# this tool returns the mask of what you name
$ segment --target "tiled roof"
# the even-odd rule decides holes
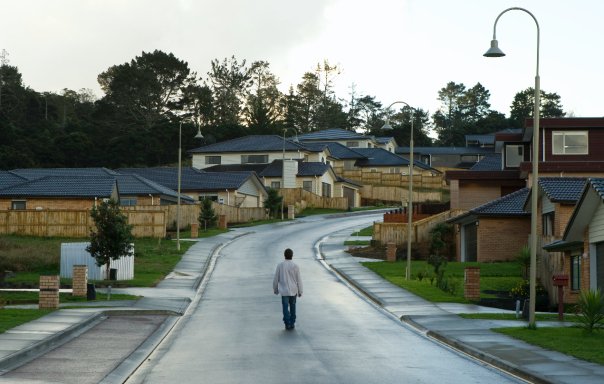
[[[365,156],[346,146],[336,142],[316,142],[314,143],[304,143],[304,145],[309,147],[309,148],[321,146],[327,146],[329,149],[331,155],[336,158],[341,160],[352,159],[360,159],[365,157]]]
[[[494,152],[493,148],[469,147],[419,147],[415,146],[413,151],[415,154],[438,155],[486,155]],[[409,153],[410,148],[407,146],[396,147],[395,152],[398,154],[405,154]]]
[[[384,144],[388,144],[391,140],[395,139],[392,137],[376,137],[375,140],[378,143],[383,145]]]
[[[481,144],[494,144],[495,142],[495,135],[493,134],[466,134],[465,137],[466,142],[471,141],[476,141],[480,143]]]
[[[284,140],[283,137],[276,135],[251,135],[216,143],[189,150],[188,153],[215,153],[238,152],[267,152],[284,151],[295,151],[299,150],[304,151],[313,151],[301,144],[289,139]]]
[[[71,198],[82,197],[86,197],[90,198],[95,197],[101,198],[110,197],[116,184],[116,177],[106,176],[91,177],[87,176],[46,176],[28,181],[0,190],[0,196],[7,197],[66,197]]]
[[[178,195],[177,192],[157,183],[135,174],[122,174],[114,176],[118,182],[120,195],[138,195],[159,194],[176,199]]]
[[[547,196],[552,202],[563,202],[576,203],[580,198],[585,186],[587,180],[584,178],[556,177],[544,177],[539,179],[539,185]]]
[[[502,171],[502,159],[500,153],[490,153],[473,165],[470,169],[472,171]]]
[[[40,178],[46,176],[98,176],[102,177],[111,176],[115,176],[116,172],[103,167],[96,167],[91,168],[38,168],[16,169],[10,171],[29,180]]]
[[[354,185],[358,187],[363,187],[363,184],[357,181],[350,179],[338,176],[337,177],[337,181],[339,182],[343,182],[349,184]]]
[[[212,191],[228,189],[237,189],[253,174],[250,172],[238,172],[234,173],[218,172],[204,172],[191,167],[183,167],[181,174],[181,190],[198,191]],[[178,190],[178,168],[174,167],[158,167],[154,168],[121,168],[117,170],[119,173],[128,174],[136,174],[173,190]]]
[[[471,209],[469,213],[480,216],[526,216],[530,215],[523,208],[529,192],[529,188],[524,188],[514,192],[475,208]]]
[[[326,173],[330,168],[330,166],[324,163],[320,162],[310,162],[298,161],[298,171],[297,176],[303,177],[306,176],[320,176]],[[282,168],[283,168],[281,160],[275,160],[265,169],[260,173],[260,176],[265,177],[282,177]]]
[[[202,171],[207,172],[253,172],[260,174],[264,169],[268,167],[269,164],[263,164],[224,164],[216,165],[209,167],[203,169]]]
[[[0,189],[15,185],[23,182],[27,180],[27,179],[14,173],[10,171],[0,171]]]
[[[343,129],[336,128],[334,129],[329,129],[307,133],[298,136],[300,141],[309,140],[315,141],[316,140],[322,141],[327,140],[370,140],[374,137],[364,135],[351,131]]]
[[[604,200],[604,178],[589,178],[588,181],[596,192],[597,192],[601,199]]]
[[[360,167],[383,166],[409,166],[409,160],[386,150],[382,148],[355,148],[354,151],[362,154],[365,158],[356,161],[355,165]],[[435,169],[420,161],[414,160],[414,167],[422,169],[437,171]]]

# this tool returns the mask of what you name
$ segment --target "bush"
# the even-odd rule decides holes
[[[529,298],[530,284],[530,280],[523,280],[510,290],[510,296],[515,299],[520,300]],[[540,296],[548,294],[543,286],[537,281],[536,288],[536,296]]]
[[[530,268],[530,261],[531,253],[530,248],[528,245],[524,245],[518,252],[516,256],[516,261],[521,265],[522,271],[522,278],[527,280],[529,272]]]
[[[604,328],[604,297],[599,289],[597,290],[581,291],[577,305],[578,318],[580,325],[587,333],[591,333],[596,330]]]
[[[207,230],[207,228],[212,228],[216,226],[217,220],[218,218],[213,208],[211,199],[207,198],[201,199],[201,205],[200,212],[198,217],[198,221],[201,226],[203,226],[204,230]]]

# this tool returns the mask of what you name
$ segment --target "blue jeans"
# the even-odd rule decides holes
[[[282,296],[283,320],[286,326],[292,326],[295,324],[296,316],[296,296]]]

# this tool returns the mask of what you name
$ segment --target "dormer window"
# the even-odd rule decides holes
[[[588,131],[555,131],[551,134],[553,135],[552,146],[553,144],[552,153],[555,155],[588,155]]]
[[[516,168],[520,166],[520,164],[524,159],[524,149],[523,145],[506,145],[505,150],[505,168]]]

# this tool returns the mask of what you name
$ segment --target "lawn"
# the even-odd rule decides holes
[[[373,236],[373,225],[369,226],[351,234],[351,236]]]
[[[0,303],[4,303],[4,305],[11,305],[34,304],[38,304],[39,292],[21,291],[0,291]],[[59,294],[61,304],[62,303],[73,303],[86,302],[88,301],[86,297],[78,297],[74,296],[70,293],[65,293],[63,292]],[[122,294],[111,294],[111,300],[135,300],[140,297],[137,296]],[[106,300],[106,295],[97,292],[97,299],[92,302],[101,302]]]
[[[583,329],[576,327],[540,327],[534,330],[524,327],[505,328],[493,329],[495,331],[524,341],[528,343],[559,352],[599,364],[604,364],[604,332],[594,332],[588,335]]]
[[[0,333],[2,333],[9,329],[13,328],[24,323],[34,320],[48,314],[52,312],[52,310],[43,310],[33,309],[29,310],[23,309],[6,309],[0,308]]]
[[[516,318],[515,313],[466,313],[464,314],[458,314],[460,317],[468,319],[475,319],[498,320],[515,320],[527,322],[522,318]],[[536,321],[558,321],[558,313],[536,313],[535,316]],[[574,314],[564,314],[563,318],[565,322],[578,322],[578,317]]]
[[[432,275],[433,267],[425,261],[411,261],[412,279],[408,281],[404,279],[406,263],[405,261],[392,262],[366,262],[362,264],[394,284],[400,286],[421,297],[434,302],[456,302],[463,303],[468,302],[463,296],[464,269],[469,266],[480,266],[481,298],[495,297],[495,291],[508,291],[522,280],[520,264],[512,262],[484,263],[470,263],[448,262],[445,267],[445,277],[450,279],[455,287],[453,295],[440,289],[427,276]]]

